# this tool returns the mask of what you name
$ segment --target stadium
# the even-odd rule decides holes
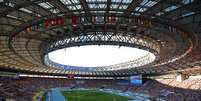
[[[0,101],[201,101],[201,0],[0,0]]]

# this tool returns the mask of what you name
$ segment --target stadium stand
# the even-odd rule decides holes
[[[120,90],[123,92],[129,91],[134,92],[147,94],[151,96],[153,96],[157,98],[161,98],[165,100],[166,101],[200,101],[201,95],[201,84],[200,86],[201,79],[189,79],[182,81],[184,82],[179,82],[173,79],[155,80],[150,80],[152,79],[147,80],[144,84],[140,86],[135,86],[118,84],[123,80],[73,80],[53,78],[20,78],[16,79],[8,78],[1,78],[1,88],[0,90],[1,94],[1,98],[11,99],[15,99],[15,101],[31,101],[33,96],[38,92],[42,91],[46,91],[52,88],[92,88],[111,89]]]
[[[93,88],[98,89],[104,89],[119,90],[123,93],[130,92],[139,94],[141,96],[149,96],[151,101],[161,101],[160,98],[165,101],[201,101],[201,11],[201,0],[0,0],[0,101],[39,101],[44,100],[44,96],[52,89],[56,88],[67,89],[82,88],[89,89]],[[51,59],[49,53],[61,50],[65,51],[69,48],[84,46],[89,46],[91,45],[99,46],[108,45],[117,46],[118,48],[125,47],[134,48],[148,52],[143,56],[126,62],[103,66],[90,67],[59,63]],[[107,58],[105,53],[99,53]],[[91,54],[88,55],[83,58],[88,58]],[[84,51],[79,53],[85,54]]]

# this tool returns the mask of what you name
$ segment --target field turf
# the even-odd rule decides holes
[[[129,101],[129,98],[127,97],[116,95],[112,94],[99,91],[91,90],[77,90],[73,91],[62,91],[62,93],[67,100],[70,101]]]

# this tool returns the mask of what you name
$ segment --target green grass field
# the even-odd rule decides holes
[[[62,91],[62,93],[67,100],[70,101],[129,101],[129,98],[127,97],[116,95],[108,93],[98,91],[92,90],[77,90],[73,91]]]

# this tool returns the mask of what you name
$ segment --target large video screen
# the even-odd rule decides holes
[[[130,83],[133,85],[140,85],[144,82],[142,80],[142,75],[133,75],[135,76],[131,76],[130,79]]]

